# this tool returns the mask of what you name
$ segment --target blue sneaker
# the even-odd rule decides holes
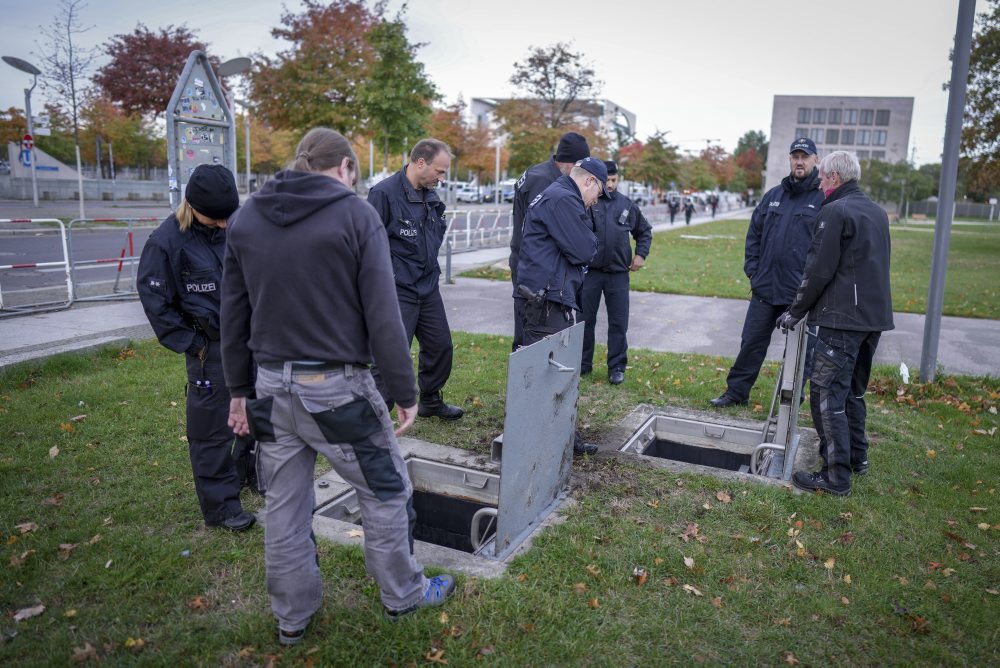
[[[422,599],[417,603],[405,609],[396,611],[384,608],[384,616],[390,620],[396,620],[422,607],[429,607],[441,605],[453,593],[456,586],[455,580],[452,576],[446,574],[427,578]]]

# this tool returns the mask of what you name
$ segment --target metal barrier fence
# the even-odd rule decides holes
[[[151,217],[142,217],[138,218],[108,218],[74,219],[67,226],[68,252],[72,291],[72,301],[102,301],[131,298],[137,295],[137,282],[136,268],[139,258],[134,252],[134,237],[135,223],[161,222],[161,218]],[[75,228],[93,223],[108,223],[111,222],[126,222],[125,234],[119,257],[84,260],[73,260],[72,234]],[[80,266],[92,266],[118,263],[118,269],[111,293],[96,295],[80,296],[77,289],[76,268]],[[120,289],[122,270],[127,265],[130,270],[126,289]]]
[[[494,246],[500,246],[510,241],[512,213],[510,209],[477,209],[469,210],[446,211],[445,216],[448,220],[445,236],[446,242],[450,240],[452,249],[467,249],[475,247]]]
[[[136,268],[139,258],[135,253],[134,233],[138,223],[160,222],[159,218],[134,218],[109,218],[73,219],[68,225],[56,218],[34,219],[0,219],[0,224],[5,223],[48,223],[58,225],[62,259],[49,261],[0,265],[0,272],[11,270],[38,269],[44,270],[59,267],[65,269],[66,299],[34,302],[14,305],[5,302],[3,289],[0,285],[0,317],[14,315],[66,309],[76,302],[89,301],[101,301],[134,298],[137,294],[137,279]],[[78,231],[84,226],[93,223],[124,223],[122,245],[117,257],[74,259],[73,232]],[[117,264],[118,268],[110,293],[82,296],[79,289],[82,284],[77,278],[77,268],[91,266]],[[25,231],[43,235],[56,232],[51,228],[33,228]],[[128,275],[123,285],[122,276],[127,266]],[[20,292],[28,292],[38,288],[28,288]]]

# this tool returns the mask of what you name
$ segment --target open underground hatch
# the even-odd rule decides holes
[[[752,450],[761,442],[761,432],[757,430],[692,419],[653,414],[625,443],[620,451],[717,469],[749,473]]]
[[[480,552],[495,533],[500,484],[500,476],[449,464],[414,457],[405,460],[414,490],[413,502],[417,517],[413,539],[447,548],[473,554]],[[350,491],[318,509],[316,515],[361,526],[362,520],[355,492]]]

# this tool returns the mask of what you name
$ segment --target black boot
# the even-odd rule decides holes
[[[421,393],[418,408],[418,416],[423,417],[438,417],[444,420],[452,421],[461,418],[464,412],[461,408],[445,403],[440,392],[434,392],[432,393]]]

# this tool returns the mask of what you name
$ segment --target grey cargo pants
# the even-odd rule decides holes
[[[256,385],[257,399],[247,399],[247,411],[252,433],[260,443],[258,468],[266,487],[265,553],[267,586],[273,611],[282,629],[289,631],[303,630],[322,603],[322,581],[312,529],[314,469],[317,452],[327,457],[337,473],[355,488],[363,521],[366,568],[380,587],[383,605],[394,611],[414,606],[422,597],[425,582],[422,566],[414,559],[412,536],[412,486],[394,434],[390,416],[367,369],[348,365],[333,371],[313,371],[285,362],[280,371],[268,364],[259,368]]]

